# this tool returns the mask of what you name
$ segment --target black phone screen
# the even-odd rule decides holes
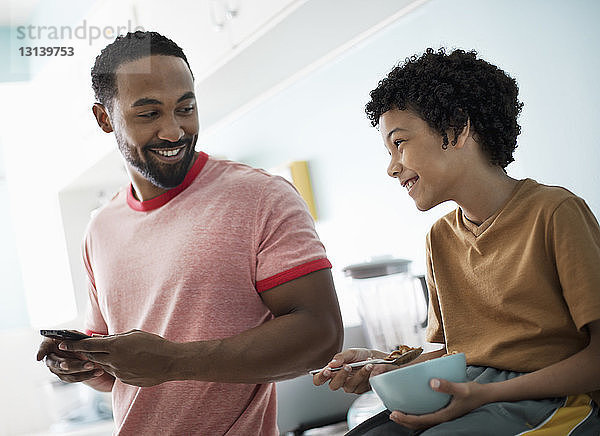
[[[91,337],[75,330],[52,329],[54,330],[40,330],[40,334],[44,336],[56,339],[73,340],[77,340]]]

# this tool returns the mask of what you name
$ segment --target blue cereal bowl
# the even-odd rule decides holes
[[[387,372],[370,378],[370,384],[375,392],[390,411],[398,410],[408,414],[425,414],[434,412],[444,407],[449,403],[451,396],[447,394],[433,391],[429,385],[430,379],[435,378],[443,379],[453,382],[466,382],[466,359],[464,353],[458,353],[430,360]]]

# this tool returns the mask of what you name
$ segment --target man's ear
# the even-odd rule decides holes
[[[100,103],[94,103],[92,110],[97,122],[100,127],[104,132],[109,133],[113,132],[113,129],[108,112],[105,106]]]

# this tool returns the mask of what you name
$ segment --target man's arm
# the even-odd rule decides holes
[[[218,381],[258,383],[285,379],[304,374],[309,370],[324,365],[341,347],[343,339],[343,327],[333,283],[329,269],[323,269],[275,287],[261,294],[263,301],[276,317],[262,325],[230,338],[205,343],[201,342],[183,344],[183,358],[176,363],[176,372],[187,378]],[[197,366],[197,355],[203,355],[204,365]]]
[[[139,331],[118,335],[63,342],[71,351],[80,351],[90,360],[100,364],[105,370],[126,383],[142,386],[149,386],[172,380],[196,380],[239,383],[262,383],[280,380],[304,374],[309,370],[325,365],[341,347],[343,339],[343,326],[330,270],[324,268],[262,292],[261,297],[275,317],[261,325],[226,339],[181,343],[170,342],[159,336]]]
[[[590,334],[590,342],[586,348],[566,359],[544,368],[506,381],[486,384],[479,384],[475,382],[463,383],[452,383],[440,379],[438,388],[431,384],[434,390],[450,394],[454,397],[448,406],[435,413],[424,415],[407,415],[397,411],[393,412],[390,417],[393,421],[411,428],[426,428],[459,417],[478,407],[491,402],[549,398],[590,392],[600,390],[600,320],[587,324]]]
[[[111,392],[115,381],[115,377],[108,373],[104,372],[99,376],[95,378],[83,381],[83,383],[89,386],[98,391],[105,392]]]

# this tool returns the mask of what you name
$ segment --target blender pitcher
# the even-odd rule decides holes
[[[414,347],[425,346],[425,330],[427,314],[427,290],[423,279],[412,275],[409,271],[410,260],[387,257],[379,257],[365,263],[355,264],[342,268],[345,275],[350,277],[350,285],[356,298],[358,310],[368,344],[372,348],[384,351],[391,351],[400,345],[408,345]]]

